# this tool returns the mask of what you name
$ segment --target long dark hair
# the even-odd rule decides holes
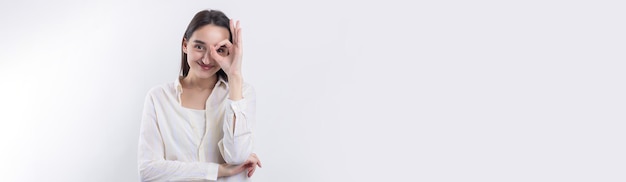
[[[222,12],[218,10],[204,10],[199,12],[193,17],[191,21],[187,27],[183,36],[183,41],[185,40],[189,41],[191,36],[197,29],[206,25],[212,24],[218,26],[223,27],[227,29],[229,33],[229,41],[233,42],[232,41],[232,33],[230,30],[230,19]],[[187,54],[183,51],[181,46],[181,74],[183,78],[187,76],[189,72],[190,67],[187,61]],[[228,79],[226,74],[221,68],[216,74],[220,77],[227,81]]]

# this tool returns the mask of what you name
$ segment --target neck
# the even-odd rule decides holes
[[[217,76],[218,75],[214,75],[208,78],[199,78],[191,74],[189,74],[189,75],[181,80],[181,85],[185,88],[204,91],[202,90],[212,90],[217,82],[218,81]]]

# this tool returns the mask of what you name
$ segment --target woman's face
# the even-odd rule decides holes
[[[187,62],[190,66],[189,75],[193,75],[199,78],[208,78],[212,76],[221,69],[213,57],[211,57],[209,51],[209,46],[214,46],[221,41],[229,39],[229,34],[228,29],[211,24],[196,29],[188,40],[183,40],[183,52],[187,54]],[[222,47],[217,50],[218,54],[224,56],[228,55],[228,50],[226,47]]]

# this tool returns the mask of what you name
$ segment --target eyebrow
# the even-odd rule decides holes
[[[194,40],[193,42],[200,44],[206,45],[206,43],[202,41],[198,40]],[[219,47],[221,48],[228,48],[224,45],[223,45],[221,46]]]
[[[206,43],[202,41],[198,40],[194,40],[193,42],[206,45]]]

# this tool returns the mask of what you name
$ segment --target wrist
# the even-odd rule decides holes
[[[236,76],[232,77],[229,77],[228,83],[229,87],[229,99],[235,101],[237,101],[243,98],[242,89],[243,85],[243,81],[242,77]]]
[[[239,70],[236,71],[232,70],[228,71],[230,72],[226,72],[226,76],[227,74],[229,78],[232,77],[241,77],[241,71]]]
[[[218,168],[218,177],[222,177],[229,176],[227,169],[225,164],[220,164]]]
[[[227,74],[229,82],[230,81],[239,81],[243,80],[243,78],[240,72],[236,72],[238,73],[229,73]]]
[[[234,75],[228,75],[228,83],[231,88],[240,89],[243,84],[243,78],[242,76],[233,74]]]

